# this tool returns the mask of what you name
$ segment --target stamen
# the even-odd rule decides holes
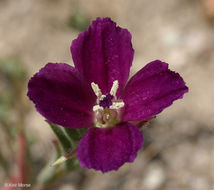
[[[121,115],[120,111],[121,112],[120,108],[124,107],[125,104],[124,103],[121,99],[117,99],[116,94],[119,87],[119,83],[118,80],[114,80],[116,81],[113,81],[112,88],[111,87],[110,93],[108,93],[104,95],[102,94],[101,90],[98,85],[93,82],[92,81],[91,86],[96,96],[97,96],[96,105],[93,106],[94,117],[94,121],[95,127],[102,128],[110,127],[111,126],[115,126],[120,120]]]
[[[118,91],[119,84],[118,80],[115,80],[113,83],[112,87],[110,91],[110,94],[115,97],[116,97],[117,89]]]
[[[98,85],[93,82],[92,81],[91,86],[96,96],[99,98],[102,96],[102,93]]]
[[[93,107],[93,111],[95,112],[100,110],[104,110],[102,109],[104,108],[99,105],[96,105],[94,106]]]
[[[125,105],[123,101],[119,102],[113,102],[113,103],[110,107],[110,109],[119,109],[123,107],[125,106],[123,105]]]
[[[100,96],[99,101],[103,100],[106,96],[107,95],[101,95],[101,98]]]

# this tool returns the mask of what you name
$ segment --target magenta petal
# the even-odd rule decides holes
[[[112,86],[114,80],[118,80],[120,85],[119,86],[118,94],[125,85],[129,75],[130,68],[132,63],[134,51],[132,47],[131,40],[131,35],[128,30],[119,27],[109,18],[97,18],[89,27],[88,31],[86,31],[80,34],[77,39],[72,42],[71,49],[70,47],[75,66],[86,78],[90,83],[94,82],[99,85],[101,89],[103,94],[107,94],[110,90]]]
[[[88,127],[93,125],[93,116],[92,107],[96,100],[96,98],[90,87],[81,77],[79,73],[76,69],[69,65],[61,63],[53,64],[54,63],[49,63],[32,77],[29,82],[28,87],[28,95],[30,99],[34,102],[38,112],[42,114],[46,119],[56,124],[62,125],[63,127],[80,128]]]
[[[94,127],[90,129],[86,133],[80,141],[77,150],[77,156],[79,160],[80,164],[83,168],[92,168],[96,170],[100,170],[103,172],[107,172],[112,170],[116,170],[126,162],[133,162],[137,154],[138,150],[142,147],[143,143],[143,138],[141,133],[138,128],[128,123],[123,123],[118,125],[111,128],[98,128]]]
[[[161,112],[165,108],[171,105],[173,101],[183,97],[184,93],[188,92],[188,88],[186,87],[185,83],[179,74],[169,70],[168,68],[168,64],[157,60],[148,64],[133,76],[126,86],[124,91],[121,97],[124,101],[126,106],[125,107],[123,117],[123,121],[129,121],[140,120],[148,118],[153,116]]]

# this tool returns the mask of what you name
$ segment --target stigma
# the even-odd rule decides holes
[[[96,96],[97,96],[96,105],[93,106],[94,118],[95,127],[104,128],[114,125],[118,122],[120,121],[121,112],[121,108],[123,108],[125,104],[124,103],[122,100],[117,98],[116,94],[119,87],[119,83],[118,80],[115,80],[112,85],[110,92],[104,95],[103,95],[101,90],[98,85],[93,82],[92,81],[91,86]]]

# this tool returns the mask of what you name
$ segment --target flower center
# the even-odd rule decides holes
[[[93,106],[94,116],[95,127],[104,128],[108,127],[113,126],[119,122],[120,121],[121,113],[121,108],[124,107],[124,102],[120,99],[117,98],[116,95],[119,85],[118,81],[116,80],[115,80],[109,93],[105,95],[103,95],[98,85],[93,82],[92,81],[91,86],[94,92],[97,97],[96,105]]]
[[[106,96],[105,94],[105,97],[99,101],[99,106],[102,106],[104,108],[108,108],[112,105],[112,101],[113,97],[111,94],[107,94]]]

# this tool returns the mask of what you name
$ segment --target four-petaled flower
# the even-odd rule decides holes
[[[73,41],[70,49],[72,54],[75,67],[62,63],[49,63],[31,78],[28,85],[28,96],[35,104],[37,111],[41,114],[48,120],[63,127],[79,129],[82,128],[89,128],[80,141],[77,148],[77,155],[80,165],[85,168],[91,168],[105,172],[116,170],[126,162],[133,162],[136,156],[138,151],[143,145],[143,138],[141,133],[137,127],[130,121],[145,121],[159,113],[165,108],[171,105],[173,101],[183,97],[184,93],[189,91],[179,74],[168,69],[168,64],[157,60],[148,64],[134,75],[127,84],[134,53],[131,42],[131,35],[127,29],[120,28],[109,18],[97,18],[89,27],[87,31],[83,32]]]

